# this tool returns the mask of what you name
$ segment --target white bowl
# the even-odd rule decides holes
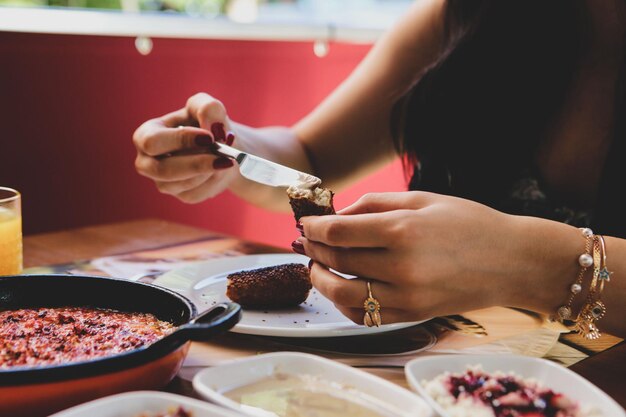
[[[485,371],[490,373],[501,371],[506,373],[511,371],[525,378],[533,378],[539,381],[546,387],[563,394],[579,402],[579,404],[592,406],[607,417],[626,417],[626,413],[622,407],[604,392],[587,380],[565,367],[544,359],[514,355],[438,355],[414,359],[405,365],[405,373],[410,386],[429,402],[438,414],[443,417],[450,417],[437,402],[427,393],[422,385],[422,381],[431,380],[444,372],[463,373],[469,365],[476,365],[480,364]]]
[[[137,391],[109,396],[85,403],[55,414],[49,417],[136,417],[142,413],[163,413],[174,407],[181,406],[193,413],[193,417],[241,417],[241,414],[217,406],[203,401],[175,394],[155,391]]]
[[[429,417],[433,415],[432,409],[418,396],[407,390],[381,378],[343,364],[311,354],[292,352],[279,352],[265,354],[229,362],[222,365],[202,370],[194,377],[193,382],[194,389],[205,398],[225,407],[253,416],[264,414],[242,405],[226,397],[223,393],[238,387],[256,382],[277,373],[295,375],[310,375],[349,387],[372,397],[388,406],[398,416]]]

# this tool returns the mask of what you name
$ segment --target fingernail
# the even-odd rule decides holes
[[[196,145],[201,146],[206,146],[210,145],[214,142],[213,138],[209,135],[199,135],[195,137],[195,141]]]
[[[314,262],[313,258],[312,260],[311,258],[308,264],[308,268],[311,269]]]
[[[296,224],[296,228],[300,233],[303,238],[304,236],[304,229],[303,225],[299,220]]]
[[[217,170],[226,169],[232,167],[234,164],[233,160],[228,158],[222,157],[215,159],[213,163],[213,168]]]
[[[235,135],[232,132],[228,132],[227,136],[226,137],[226,143],[228,146],[232,145],[235,139]]]
[[[297,253],[304,255],[306,255],[303,243],[297,240],[296,240],[292,242],[292,250]]]
[[[225,132],[223,123],[213,123],[211,126],[211,131],[216,141],[223,142],[225,142],[226,138],[226,134]]]

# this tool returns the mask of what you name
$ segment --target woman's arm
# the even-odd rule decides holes
[[[381,302],[383,323],[424,319],[493,306],[513,306],[553,315],[564,302],[579,271],[578,256],[585,252],[585,240],[577,228],[561,223],[538,218],[508,215],[469,200],[423,192],[368,194],[336,216],[303,217],[304,235],[293,248],[300,248],[315,261],[310,272],[315,287],[337,305],[345,315],[358,323],[363,323],[363,302],[367,296],[365,280],[372,280],[373,295]],[[626,240],[606,237],[607,267],[615,273],[605,287],[603,297],[608,313],[597,324],[600,330],[623,336],[626,330]],[[588,273],[583,284],[584,291],[576,297],[572,311],[579,311],[591,278]],[[360,277],[355,280],[347,280],[331,272],[328,268]]]
[[[370,173],[396,158],[391,135],[391,112],[395,103],[419,78],[424,70],[438,58],[443,38],[444,0],[422,0],[415,3],[401,21],[376,44],[368,55],[347,80],[341,85],[319,106],[294,127],[297,136],[309,152],[310,159],[315,171],[324,181],[326,186],[338,190]]]
[[[223,103],[207,94],[198,94],[189,99],[185,108],[165,116],[148,121],[135,132],[134,139],[138,154],[136,165],[138,172],[154,180],[162,192],[174,195],[186,202],[198,202],[214,196],[227,188],[249,202],[266,208],[288,210],[288,203],[283,190],[259,185],[242,178],[235,169],[219,163],[215,166],[215,156],[197,152],[203,146],[194,142],[195,137],[208,133],[214,123],[222,123],[227,131],[232,131],[236,138],[233,146],[271,160],[322,177],[325,186],[337,190],[391,161],[395,156],[390,133],[390,116],[393,104],[418,78],[422,70],[435,60],[439,52],[442,34],[444,0],[422,0],[417,2],[394,28],[379,40],[364,60],[343,84],[309,115],[293,127],[272,127],[257,129],[230,121]],[[173,153],[173,157],[162,158]]]

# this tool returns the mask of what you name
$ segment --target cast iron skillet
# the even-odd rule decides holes
[[[136,389],[155,389],[164,386],[174,377],[186,355],[190,340],[199,341],[207,340],[231,328],[239,321],[241,314],[240,305],[233,303],[218,304],[198,317],[196,307],[188,299],[172,291],[153,285],[103,277],[64,275],[24,275],[0,277],[0,311],[25,308],[48,307],[98,307],[122,311],[152,313],[159,319],[171,322],[178,327],[174,332],[153,344],[116,355],[81,362],[39,367],[18,367],[0,371],[0,415],[17,415],[4,413],[10,411],[19,415],[43,415],[68,404],[73,404],[108,394]],[[39,407],[46,410],[22,413],[18,406],[32,407],[35,396],[38,402],[48,402],[52,407]],[[72,397],[63,402],[61,397]],[[88,392],[92,386],[96,392]]]

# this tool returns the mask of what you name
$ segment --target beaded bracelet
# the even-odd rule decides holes
[[[575,330],[585,338],[590,340],[594,340],[600,338],[601,334],[595,322],[606,315],[606,307],[601,298],[605,284],[610,281],[610,277],[611,273],[606,266],[606,245],[603,236],[594,236],[594,249],[593,253],[594,263],[594,267],[593,276],[585,303],[575,321]]]
[[[570,293],[565,303],[558,308],[556,315],[553,319],[562,323],[572,317],[572,303],[576,295],[582,291],[582,283],[585,273],[590,266],[593,265],[593,258],[591,252],[591,250],[594,238],[593,231],[588,228],[580,228],[583,237],[586,239],[585,246],[585,253],[581,254],[578,259],[578,262],[581,268],[574,283],[570,286],[569,291]]]

